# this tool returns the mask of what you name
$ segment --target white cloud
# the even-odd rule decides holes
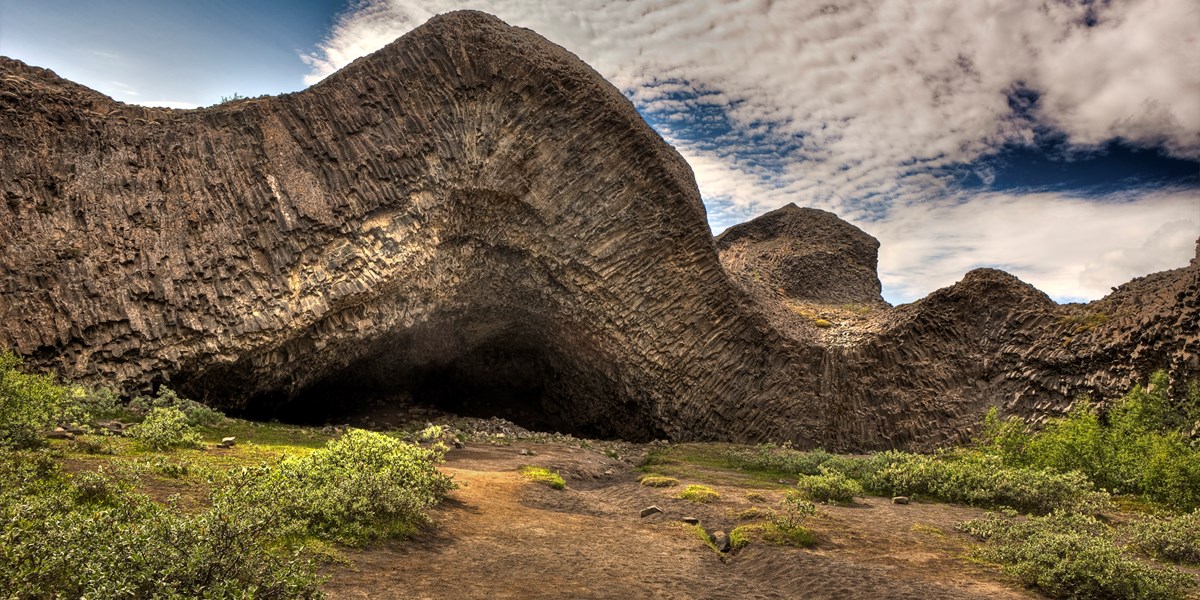
[[[880,275],[892,301],[907,302],[959,280],[971,268],[994,267],[1008,271],[1060,301],[1076,301],[1098,298],[1135,276],[1185,266],[1194,255],[1200,228],[1200,204],[1194,191],[1176,190],[1106,196],[1100,199],[1083,199],[1055,193],[1011,194],[992,193],[954,198],[904,207],[875,222],[857,223],[860,227],[880,239]]]
[[[1029,0],[936,3],[913,0],[833,0],[829,1],[707,0],[361,0],[339,20],[318,50],[302,58],[312,67],[309,84],[389,42],[438,13],[467,7],[487,11],[514,25],[528,27],[577,54],[634,99],[643,113],[661,116],[660,131],[693,165],[715,231],[789,202],[831,210],[877,234],[883,243],[882,278],[895,299],[908,299],[958,279],[966,269],[984,264],[1004,265],[1057,298],[1095,298],[1133,274],[1187,263],[1177,240],[1162,248],[1145,244],[1163,226],[1183,237],[1200,235],[1200,191],[1143,192],[1121,199],[1086,200],[1061,194],[965,194],[935,169],[970,162],[1008,143],[1030,143],[1036,123],[1053,125],[1077,145],[1096,145],[1114,138],[1162,147],[1180,157],[1200,160],[1200,8],[1191,0],[1139,0],[1117,3]],[[718,107],[731,131],[712,142],[687,135],[701,106]],[[1009,100],[1014,89],[1036,90],[1041,99],[1026,113],[1013,112]],[[988,186],[996,175],[983,166],[976,173]],[[762,156],[777,147],[778,157]]]

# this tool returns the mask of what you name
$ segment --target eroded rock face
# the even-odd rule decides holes
[[[788,292],[786,271],[771,268],[783,253],[761,253],[756,263],[746,260],[747,248],[777,248],[794,238],[823,239],[820,230],[808,232],[808,221],[796,220],[790,231],[776,226],[781,210],[759,218],[770,220],[764,227],[753,221],[738,227],[758,233],[752,244],[728,244],[717,238],[723,263],[778,331],[798,342],[824,348],[820,396],[836,400],[829,404],[850,413],[839,422],[861,430],[841,430],[831,436],[848,441],[865,437],[864,423],[891,446],[920,447],[969,438],[981,414],[991,406],[1035,420],[1064,412],[1082,395],[1099,401],[1116,398],[1160,368],[1171,373],[1176,395],[1184,395],[1188,382],[1200,379],[1200,261],[1193,260],[1188,267],[1137,278],[1102,299],[1088,304],[1058,305],[1039,290],[1000,270],[980,269],[967,273],[963,280],[914,303],[893,308],[878,304],[848,309],[837,300],[822,303],[816,293],[803,300]],[[825,244],[832,262],[861,263],[861,253],[845,245]],[[828,325],[815,328],[818,318]]]
[[[769,249],[779,259],[767,278],[791,300],[866,303],[869,327],[846,338],[842,322],[804,336],[782,326],[763,298],[738,287],[723,269],[691,171],[681,157],[645,124],[623,95],[565,49],[482,13],[462,12],[436,19],[304,92],[187,111],[131,107],[17,61],[0,59],[0,343],[69,377],[141,390],[163,383],[224,408],[264,406],[285,413],[291,400],[319,390],[397,389],[433,400],[470,397],[484,403],[518,405],[546,426],[633,439],[783,440],[835,449],[930,445],[961,438],[986,405],[1001,404],[1021,413],[1064,406],[1077,390],[1114,389],[1164,362],[1183,375],[1196,374],[1196,268],[1147,280],[1105,300],[1112,319],[1063,343],[1057,336],[1073,327],[1044,295],[1000,272],[979,272],[917,304],[889,309],[878,300],[874,240],[825,216],[793,208],[721,240],[728,253]],[[799,221],[820,224],[821,237],[795,232]],[[836,250],[831,258],[805,245],[817,238]],[[813,288],[814,272],[841,273]],[[335,393],[315,401],[341,402]]]
[[[3,248],[0,343],[72,377],[141,387],[165,382],[225,407],[285,400],[324,378],[385,384],[404,382],[487,390],[499,379],[529,390],[542,411],[601,433],[640,438],[706,427],[712,394],[733,388],[732,378],[760,340],[720,267],[692,174],[683,159],[645,124],[625,97],[577,58],[537,35],[477,12],[442,16],[303,92],[188,111],[131,107],[12,60],[2,62],[0,183],[7,198],[0,239]]]
[[[826,211],[790,204],[745,223],[731,227],[715,239],[726,271],[745,288],[753,288],[758,283],[770,283],[788,299],[828,304],[853,304],[884,305],[877,273],[879,242],[855,226]]]

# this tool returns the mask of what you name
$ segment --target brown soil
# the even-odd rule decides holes
[[[632,466],[589,450],[553,444],[473,445],[449,453],[445,468],[462,486],[434,514],[437,526],[413,539],[349,553],[354,566],[335,568],[326,590],[330,598],[487,598],[800,598],[825,599],[1037,598],[992,571],[961,558],[971,541],[953,530],[954,523],[984,514],[979,510],[942,504],[893,505],[886,499],[870,498],[850,507],[824,507],[807,524],[818,536],[818,544],[810,550],[753,543],[732,556],[717,555],[676,519],[697,516],[707,528],[727,531],[738,523],[735,515],[753,506],[770,507],[782,497],[783,489],[754,489],[738,485],[712,485],[722,496],[716,503],[698,505],[674,498],[680,488],[648,488],[639,485]],[[560,491],[526,481],[515,471],[524,464],[550,467],[567,477],[568,489]],[[639,519],[639,510],[652,504],[664,509],[664,514]],[[763,495],[765,502],[752,502],[748,496]],[[522,449],[536,451],[536,456],[520,455]]]

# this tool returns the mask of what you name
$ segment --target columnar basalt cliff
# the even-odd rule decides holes
[[[400,389],[431,401],[466,395],[529,409],[545,426],[633,438],[784,440],[842,448],[930,445],[961,437],[986,404],[1001,404],[1024,414],[1063,407],[1077,391],[1111,391],[1159,366],[1172,366],[1180,377],[1196,375],[1196,266],[1134,283],[1095,305],[1107,320],[1059,306],[1007,275],[983,271],[916,304],[889,310],[878,297],[874,239],[824,213],[814,220],[829,248],[807,245],[804,227],[765,228],[753,241],[772,247],[772,257],[751,260],[791,301],[870,304],[872,326],[847,338],[840,323],[809,336],[781,325],[767,295],[747,290],[721,267],[735,241],[726,237],[719,257],[691,171],[681,157],[645,124],[622,94],[570,53],[535,34],[479,12],[443,15],[303,92],[186,111],[128,106],[18,61],[0,58],[0,345],[75,379],[118,384],[130,392],[166,383],[223,408],[264,407],[287,411],[291,400],[314,389]]]

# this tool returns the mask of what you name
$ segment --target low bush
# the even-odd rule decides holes
[[[0,459],[0,525],[0,588],[11,598],[109,598],[113,599],[168,598],[320,598],[320,578],[291,533],[294,529],[270,506],[221,502],[194,516],[158,504],[102,472],[67,476],[59,473],[52,460],[9,452]]]
[[[560,490],[565,488],[565,480],[557,473],[549,469],[543,467],[527,466],[522,466],[519,471],[525,478],[533,482],[542,484]]]
[[[790,491],[781,502],[780,510],[774,515],[772,520],[779,526],[785,529],[792,529],[798,527],[810,517],[816,513],[816,507],[813,503],[806,500],[800,493]]]
[[[187,416],[179,409],[171,407],[156,407],[151,409],[142,422],[134,425],[129,428],[128,434],[151,450],[162,451],[182,447],[197,447],[201,444],[199,436],[189,424]]]
[[[1200,508],[1190,513],[1171,518],[1147,520],[1133,526],[1133,542],[1140,549],[1157,559],[1186,564],[1200,565]]]
[[[454,484],[433,466],[441,454],[370,432],[352,429],[345,436],[303,457],[282,459],[278,464],[236,469],[217,479],[206,509],[190,513],[170,504],[164,506],[135,491],[127,483],[104,472],[64,475],[45,452],[0,452],[0,589],[12,598],[320,598],[316,557],[329,552],[320,539],[355,544],[387,535],[407,532],[428,519],[424,511],[442,498]],[[163,462],[163,473],[184,476],[193,472],[188,464]]]
[[[406,534],[429,521],[425,510],[437,504],[454,486],[453,481],[435,467],[444,458],[440,447],[424,448],[377,433],[352,428],[346,434],[305,456],[285,458],[275,466],[246,469],[236,474],[235,480],[250,482],[252,489],[242,492],[237,484],[227,493],[246,494],[256,502],[273,504],[280,507],[288,517],[304,523],[306,531],[311,535],[349,545],[359,545],[378,538]]]
[[[1170,569],[1157,569],[1122,554],[1109,527],[1091,516],[1065,512],[1054,512],[1047,516],[1019,519],[1012,516],[990,515],[985,518],[960,524],[958,528],[984,541],[985,545],[973,553],[977,559],[1002,565],[1004,570],[1025,584],[1055,598],[1082,600],[1117,598],[1143,600],[1183,600],[1197,583],[1192,576]]]
[[[1108,507],[1108,494],[1096,491],[1087,476],[1075,471],[1062,473],[1049,469],[1036,469],[1006,466],[1001,457],[976,451],[958,451],[927,455],[889,451],[874,455],[868,461],[863,483],[867,489],[885,496],[903,495],[908,496],[922,495],[949,501],[983,506],[1006,507],[1039,513],[1046,513],[1059,509],[1087,512],[1095,512]]]
[[[44,443],[43,432],[55,425],[68,401],[71,390],[58,382],[52,374],[28,374],[21,371],[22,360],[10,351],[0,352],[0,448],[18,449],[38,447]]]
[[[678,494],[678,498],[687,500],[696,503],[709,503],[719,499],[719,493],[712,489],[706,486],[693,484],[686,487]]]
[[[1200,507],[1200,448],[1195,447],[1185,434],[1200,418],[1200,390],[1194,385],[1174,399],[1169,396],[1169,379],[1160,371],[1152,376],[1148,387],[1137,386],[1122,398],[1105,408],[1082,400],[1067,417],[1049,420],[1040,431],[1034,431],[1018,418],[1000,419],[994,409],[985,419],[978,446],[981,451],[1001,457],[1005,464],[1030,468],[1081,472],[1098,486],[1116,493],[1137,494],[1177,509],[1188,510]]]
[[[847,504],[852,503],[855,497],[863,495],[863,488],[861,484],[842,473],[822,467],[820,475],[801,475],[796,486],[801,494],[809,499],[817,502]]]
[[[188,425],[194,427],[211,427],[220,424],[225,417],[222,412],[190,399],[179,396],[176,392],[166,386],[160,386],[153,398],[139,396],[130,401],[129,408],[136,412],[148,414],[159,408],[167,408],[176,409],[184,414]]]

